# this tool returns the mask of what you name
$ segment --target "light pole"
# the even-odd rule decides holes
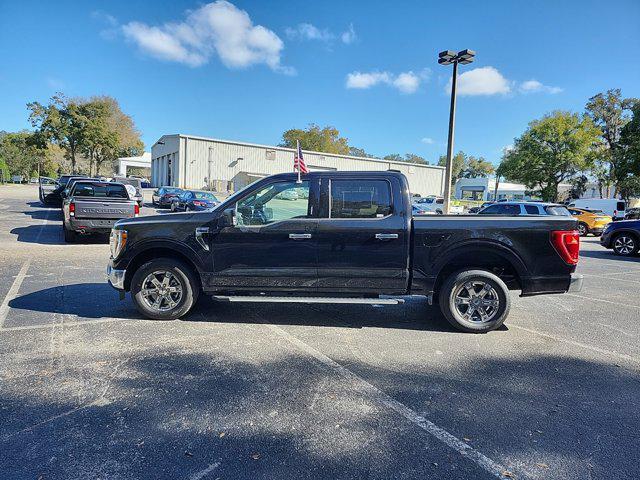
[[[474,61],[475,51],[466,49],[456,53],[450,50],[444,51],[439,53],[438,63],[442,65],[448,65],[453,64],[453,70],[451,96],[449,125],[445,179],[444,202],[444,214],[449,214],[450,210],[451,185],[452,175],[452,162],[454,143],[455,112],[456,110],[456,98],[457,76],[458,64],[468,64]]]

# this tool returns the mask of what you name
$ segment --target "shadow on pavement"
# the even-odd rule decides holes
[[[427,305],[426,301],[412,299],[404,305],[377,307],[366,305],[335,305],[229,303],[212,300],[203,295],[194,308],[182,321],[198,323],[263,324],[296,325],[359,328],[372,327],[432,331],[440,331],[458,333],[445,320],[437,307]],[[105,283],[83,283],[58,286],[44,289],[19,296],[9,302],[11,309],[76,315],[81,318],[142,318],[133,305],[129,293],[124,301],[119,301],[118,293]],[[65,299],[62,304],[57,300],[61,298]]]
[[[191,478],[210,467],[211,478],[254,479],[476,479],[493,477],[372,397],[364,390],[277,338],[257,339],[233,338],[220,345],[218,335],[184,332],[186,344],[164,345],[162,337],[151,339],[146,335],[122,339],[124,349],[97,348],[74,350],[58,370],[49,370],[50,356],[39,355],[30,360],[29,375],[13,377],[2,389],[0,417],[0,469],[7,478]],[[454,361],[454,366],[425,364],[396,353],[403,360],[393,365],[342,359],[339,363],[444,429],[511,469],[515,461],[515,478],[638,478],[639,421],[638,417],[639,375],[598,361],[540,354],[519,359],[493,357]],[[96,400],[100,401],[81,410],[75,410]],[[90,381],[90,389],[79,388]]]
[[[46,245],[60,245],[93,244],[104,244],[109,242],[109,236],[105,234],[84,235],[78,236],[76,242],[69,244],[64,241],[61,224],[33,225],[25,227],[16,227],[9,232],[16,235],[18,242],[32,243]]]

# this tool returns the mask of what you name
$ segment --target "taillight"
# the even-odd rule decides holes
[[[69,212],[70,216],[75,216],[75,203],[73,202],[72,201],[69,205]]]
[[[140,208],[138,204],[136,203],[134,206],[134,215],[135,217],[139,216],[140,210]]]
[[[197,206],[204,207],[208,205],[204,202],[200,201],[193,201],[193,204]]]
[[[580,237],[578,230],[572,230],[570,231],[551,231],[551,242],[557,252],[563,260],[566,263],[570,265],[576,265],[579,259]]]

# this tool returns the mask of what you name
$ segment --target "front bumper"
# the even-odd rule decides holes
[[[113,288],[120,290],[124,290],[124,286],[126,273],[126,270],[121,270],[113,269],[111,265],[108,265],[106,274],[109,282]]]
[[[584,276],[580,274],[574,274],[576,273],[572,274],[571,273],[571,277],[568,292],[571,293],[580,292],[582,289]]]

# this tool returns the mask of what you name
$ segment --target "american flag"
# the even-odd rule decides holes
[[[298,171],[300,173],[307,174],[308,170],[304,161],[302,152],[299,141],[297,141],[297,150],[296,155],[294,159],[294,171]]]

